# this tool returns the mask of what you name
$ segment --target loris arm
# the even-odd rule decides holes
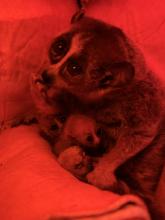
[[[101,161],[109,164],[108,167],[109,170],[114,171],[115,171],[117,167],[118,167],[128,160],[130,158],[134,156],[139,152],[146,148],[153,140],[158,129],[158,124],[160,123],[156,123],[149,126],[149,125],[144,128],[146,129],[135,130],[131,131],[130,129],[126,129],[122,135],[119,138],[116,145],[111,149],[109,151],[101,160]]]
[[[149,124],[148,125],[140,129],[136,129],[132,130],[129,128],[124,129],[123,133],[119,138],[115,146],[106,154],[101,158],[97,166],[87,177],[88,181],[94,185],[95,185],[100,188],[106,189],[110,189],[114,190],[117,186],[116,187],[117,181],[115,176],[115,172],[118,167],[123,164],[129,159],[134,156],[139,152],[146,148],[152,141],[154,138],[158,128],[159,122],[155,123]]]
[[[121,103],[120,99],[108,106],[111,112],[113,109],[113,114],[108,114],[111,116],[116,115],[119,113],[121,114],[121,118],[124,126],[121,129],[117,138],[117,142],[115,146],[109,150],[109,152],[101,158],[99,162],[97,167],[87,177],[89,182],[101,188],[113,189],[114,185],[116,185],[117,181],[115,176],[115,172],[118,167],[123,164],[131,158],[135,156],[139,152],[146,148],[153,140],[158,131],[161,122],[163,118],[164,110],[163,98],[161,94],[161,89],[155,87],[151,83],[143,82],[139,82],[133,86],[131,91],[122,96]]]

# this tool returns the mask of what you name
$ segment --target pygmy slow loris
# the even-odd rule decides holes
[[[123,32],[121,29],[97,20],[85,17],[72,25],[71,29],[57,37],[52,44],[49,51],[50,65],[40,76],[46,96],[47,103],[54,108],[55,113],[64,110],[67,115],[80,113],[81,114],[89,115],[95,119],[96,123],[103,125],[108,135],[116,139],[115,147],[109,147],[109,151],[101,158],[93,171],[89,173],[87,177],[89,182],[101,188],[113,190],[118,183],[116,176],[120,176],[137,191],[144,195],[154,195],[164,163],[165,151],[165,88],[163,83],[151,69],[146,64],[142,54]]]

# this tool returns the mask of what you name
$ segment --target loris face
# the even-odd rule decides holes
[[[61,131],[61,133],[57,142],[55,143],[54,148],[54,152],[58,155],[62,152],[69,147],[74,146],[78,146],[82,148],[88,155],[96,156],[97,155],[101,155],[106,152],[107,148],[107,147],[110,143],[110,140],[113,143],[113,140],[108,139],[104,130],[103,127],[99,126],[94,119],[88,116],[80,114],[74,114],[69,116],[64,125]]]
[[[91,99],[116,90],[129,84],[134,80],[134,72],[133,61],[134,52],[128,44],[127,39],[121,30],[117,28],[87,17],[81,20],[77,23],[73,25],[69,31],[57,37],[52,44],[49,51],[49,56],[51,65],[41,75],[41,80],[46,86],[46,90],[48,97],[52,98],[54,96],[61,90],[68,91],[72,94]]]

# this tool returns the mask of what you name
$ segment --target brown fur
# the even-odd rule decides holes
[[[91,18],[84,18],[74,25],[69,31],[56,39],[50,48],[49,52],[51,64],[46,72],[47,80],[42,77],[47,101],[56,113],[65,110],[67,115],[80,113],[88,115],[104,127],[109,137],[113,137],[116,141],[115,147],[109,147],[109,151],[101,158],[93,171],[86,176],[89,182],[101,188],[106,189],[115,190],[118,185],[118,178],[124,179],[133,191],[150,201],[152,201],[161,172],[164,165],[165,147],[165,91],[164,86],[155,73],[151,71],[145,63],[143,56],[140,52],[125,35],[120,29]]]
[[[105,136],[100,127],[96,123],[94,119],[86,115],[76,114],[74,114],[69,116],[65,123],[63,127],[60,135],[57,142],[55,144],[54,148],[54,152],[58,155],[65,149],[71,146],[72,146],[76,145],[81,147],[84,151],[91,151],[92,155],[96,153],[101,150],[104,152],[103,150],[107,150],[104,147],[106,148],[107,144],[105,143],[104,142]]]

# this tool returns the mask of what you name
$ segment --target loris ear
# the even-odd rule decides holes
[[[100,88],[115,87],[120,87],[127,84],[131,82],[134,77],[135,69],[134,71],[134,66],[130,63],[126,61],[121,62],[115,63],[109,66],[105,73],[103,78],[100,80],[99,85]]]

